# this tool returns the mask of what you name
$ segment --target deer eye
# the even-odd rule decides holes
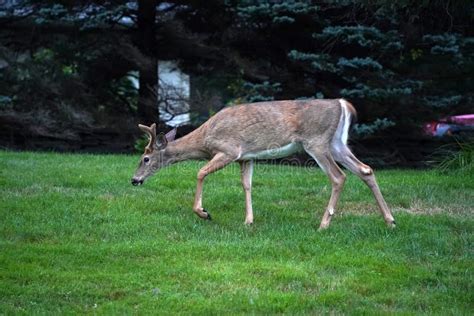
[[[150,157],[144,157],[143,161],[146,163],[148,163],[150,159],[148,158]]]

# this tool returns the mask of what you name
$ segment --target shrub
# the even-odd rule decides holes
[[[441,172],[451,172],[455,171],[470,172],[474,171],[474,142],[466,142],[464,143],[457,141],[455,146],[453,149],[453,145],[449,145],[441,146],[437,152],[434,161],[436,164],[436,168]]]

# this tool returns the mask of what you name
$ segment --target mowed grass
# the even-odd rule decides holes
[[[29,313],[170,314],[248,314],[288,313],[292,314],[349,313],[367,314],[400,313],[472,314],[474,307],[473,269],[474,265],[474,174],[441,175],[433,171],[377,171],[377,178],[387,201],[393,210],[398,226],[393,230],[386,228],[368,188],[353,175],[349,175],[337,212],[329,229],[320,233],[317,229],[330,193],[328,179],[317,169],[258,164],[255,168],[253,193],[255,222],[250,228],[244,225],[244,196],[241,188],[238,164],[208,176],[204,190],[204,206],[213,216],[213,222],[199,220],[191,210],[197,172],[204,162],[190,162],[172,166],[160,172],[140,187],[130,186],[130,180],[138,160],[138,156],[0,152],[0,314]]]

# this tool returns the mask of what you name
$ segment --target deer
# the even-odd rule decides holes
[[[204,179],[209,175],[234,162],[240,163],[242,185],[245,196],[245,224],[249,225],[254,222],[251,191],[252,185],[253,166],[255,160],[283,158],[298,152],[304,151],[312,157],[329,179],[331,184],[331,195],[318,229],[325,229],[329,226],[346,179],[345,174],[338,163],[357,176],[370,188],[386,224],[390,227],[395,227],[395,221],[378,185],[372,168],[358,160],[347,145],[350,126],[357,114],[353,105],[345,99],[316,99],[314,100],[296,100],[260,102],[237,105],[224,108],[211,117],[199,127],[183,137],[176,139],[176,127],[166,134],[156,134],[156,123],[150,126],[138,125],[141,130],[148,135],[149,141],[140,160],[137,170],[131,180],[132,185],[142,185],[144,180],[161,169],[175,163],[188,160],[209,160],[198,172],[193,210],[197,216],[203,219],[211,220],[211,214],[203,207],[202,200]]]

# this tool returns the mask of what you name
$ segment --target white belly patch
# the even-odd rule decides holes
[[[286,157],[292,154],[299,152],[303,149],[301,144],[293,142],[281,147],[275,147],[269,146],[269,148],[261,151],[255,152],[249,152],[242,155],[238,160],[245,160],[268,159],[274,159]]]

